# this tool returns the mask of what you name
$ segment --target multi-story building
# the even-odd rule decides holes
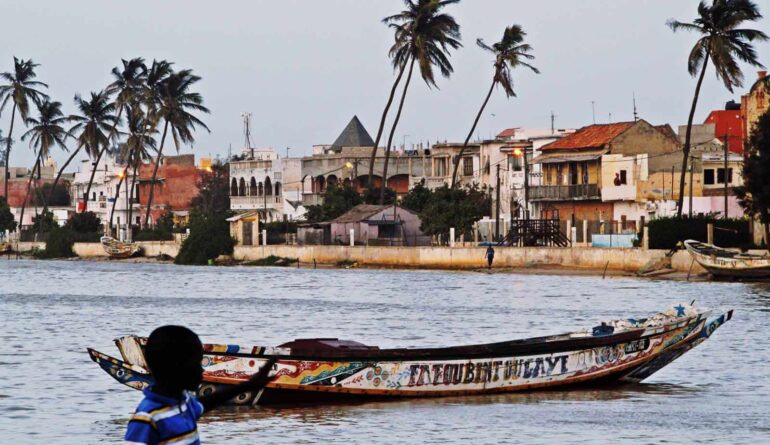
[[[163,157],[157,173],[149,222],[151,226],[162,216],[169,211],[177,224],[185,224],[188,220],[192,201],[198,194],[198,184],[204,172],[212,166],[209,158],[201,158],[201,165],[196,166],[194,154],[170,156]],[[140,165],[138,176],[138,183],[139,213],[142,218],[142,224],[149,202],[149,197],[155,163],[151,162]]]
[[[113,228],[120,228],[117,235],[121,238],[125,236],[125,229],[129,214],[128,208],[132,208],[131,225],[136,226],[141,225],[141,216],[139,211],[138,184],[132,184],[132,172],[127,170],[125,164],[119,159],[115,151],[107,151],[99,162],[90,191],[90,195],[87,202],[84,198],[92,172],[93,162],[88,159],[82,160],[70,185],[72,199],[76,206],[76,212],[92,211],[99,217],[104,225],[108,226],[110,222],[110,215],[113,215]],[[114,203],[114,214],[112,211]]]
[[[240,214],[249,212],[257,215],[260,220],[268,222],[284,220],[284,212],[282,158],[271,148],[262,148],[260,149],[244,149],[241,156],[236,156],[231,159],[229,164],[230,176],[230,195],[231,209]]]
[[[741,97],[741,115],[743,123],[743,140],[747,143],[760,116],[770,110],[770,77],[765,70],[758,72],[758,78],[750,89],[749,93]]]
[[[303,205],[319,204],[322,200],[322,196],[327,187],[333,184],[350,185],[363,192],[369,182],[369,170],[374,142],[358,118],[354,116],[337,138],[332,145],[315,145],[311,156],[303,157],[301,163],[301,189]],[[377,189],[384,183],[398,194],[406,194],[412,185],[430,176],[430,149],[406,150],[391,150],[388,166],[387,178],[383,181],[385,150],[378,147],[375,158],[371,184]]]
[[[541,164],[543,174],[542,185],[530,187],[530,199],[541,204],[541,212],[557,210],[561,220],[622,221],[636,221],[643,216],[648,218],[657,212],[648,203],[664,199],[663,181],[671,176],[672,168],[681,163],[679,144],[669,126],[656,127],[643,120],[633,122],[590,125],[542,147],[542,154],[532,161],[536,164]]]
[[[741,113],[740,105],[732,101],[726,103],[724,110],[715,110],[710,113],[703,124],[710,124],[714,125],[714,136],[724,143],[727,143],[729,151],[733,153],[742,154],[744,150],[744,143],[743,134],[744,128]]]

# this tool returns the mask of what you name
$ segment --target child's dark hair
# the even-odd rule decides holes
[[[179,385],[181,389],[194,389],[186,387],[191,378],[199,381],[201,369],[200,365],[203,349],[199,338],[194,332],[184,326],[167,325],[155,329],[149,336],[145,349],[145,359],[156,381],[160,383]],[[194,378],[193,373],[199,374]]]

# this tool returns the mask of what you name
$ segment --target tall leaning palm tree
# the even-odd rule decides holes
[[[768,40],[768,36],[763,32],[758,30],[743,28],[744,22],[758,21],[762,17],[756,4],[749,0],[713,0],[711,6],[702,0],[698,6],[698,16],[691,24],[670,19],[666,24],[675,32],[681,30],[697,32],[700,37],[688,56],[688,70],[691,76],[698,76],[688,120],[683,151],[683,160],[680,174],[679,195],[677,206],[678,217],[682,217],[685,179],[691,146],[691,129],[702,84],[707,68],[709,60],[714,64],[717,78],[721,80],[729,91],[733,93],[733,88],[743,86],[743,74],[737,61],[760,67],[755,49],[750,42]]]
[[[154,198],[154,191],[158,170],[162,157],[166,138],[170,130],[177,152],[181,143],[194,143],[193,133],[198,125],[206,130],[210,131],[203,121],[196,117],[193,112],[207,113],[211,112],[203,104],[203,98],[199,93],[192,91],[193,86],[202,78],[193,74],[192,70],[186,69],[171,74],[158,83],[154,99],[148,106],[150,120],[158,124],[163,120],[163,129],[160,143],[155,161],[144,222],[144,226],[148,226],[152,206]]]
[[[127,122],[127,138],[125,142],[121,147],[121,151],[120,156],[127,160],[127,167],[123,177],[127,184],[128,193],[129,200],[127,222],[127,233],[129,242],[132,237],[131,225],[133,210],[133,204],[130,199],[134,194],[137,178],[137,172],[143,161],[150,159],[151,155],[150,151],[157,151],[154,137],[155,131],[147,116],[140,106],[129,106],[126,108]],[[128,186],[128,170],[132,170],[130,189]],[[119,191],[120,185],[117,186]]]
[[[24,122],[28,119],[30,101],[39,104],[49,96],[39,91],[40,87],[48,88],[47,84],[34,80],[36,77],[35,68],[39,66],[30,59],[25,60],[14,57],[14,71],[0,73],[0,78],[8,83],[0,85],[0,114],[10,100],[13,104],[9,130],[7,138],[4,159],[5,163],[4,176],[4,196],[8,198],[8,173],[10,165],[10,155],[16,112],[18,112]]]
[[[57,101],[50,101],[46,100],[38,106],[39,118],[28,118],[25,123],[32,128],[21,136],[22,140],[30,139],[30,145],[37,154],[27,186],[26,195],[21,207],[20,221],[23,221],[27,201],[29,197],[32,182],[37,171],[37,179],[40,180],[41,165],[44,159],[50,156],[50,151],[52,147],[58,146],[66,150],[66,140],[69,134],[63,127],[68,121],[61,110],[62,104]],[[43,198],[43,213],[46,213],[48,200]]]
[[[69,131],[77,140],[75,151],[84,149],[89,158],[96,159],[102,147],[109,144],[109,135],[112,128],[119,121],[115,113],[115,103],[110,100],[110,94],[104,90],[97,92],[91,92],[89,100],[76,95],[74,99],[79,114],[72,115],[68,118],[75,123]],[[87,188],[84,192],[84,203],[88,202],[88,195],[91,191]]]
[[[92,167],[91,173],[85,194],[85,201],[87,202],[99,163],[106,150],[109,148],[110,144],[117,136],[119,123],[125,107],[139,101],[143,90],[147,69],[143,58],[135,58],[128,60],[122,59],[122,68],[114,67],[111,72],[114,79],[112,83],[105,89],[106,94],[110,96],[115,94],[115,99],[114,103],[116,111],[116,118],[108,134],[107,143],[97,149],[96,159]],[[61,169],[62,172],[77,152],[73,153]]]
[[[512,70],[520,66],[528,68],[534,72],[539,73],[538,69],[529,64],[526,60],[531,60],[535,57],[529,53],[533,48],[524,42],[525,33],[520,25],[513,25],[506,28],[500,41],[489,46],[481,39],[477,39],[477,45],[483,49],[495,55],[493,80],[486,96],[459,153],[454,162],[451,185],[454,189],[456,183],[459,164],[484,110],[487,105],[493,91],[497,85],[501,86],[508,98],[516,96],[513,86]]]
[[[454,70],[448,58],[451,49],[456,49],[462,46],[460,42],[460,27],[452,16],[441,12],[443,8],[460,0],[405,0],[406,9],[398,14],[384,18],[383,22],[393,28],[395,41],[389,53],[395,65],[409,65],[407,76],[399,102],[399,106],[390,131],[386,148],[383,172],[383,184],[380,190],[380,204],[384,203],[389,158],[393,137],[399,121],[415,63],[418,64],[422,78],[429,87],[437,87],[433,68],[438,68],[442,76],[449,77]]]

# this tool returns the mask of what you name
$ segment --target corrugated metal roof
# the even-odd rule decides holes
[[[598,148],[603,147],[638,122],[621,122],[619,123],[591,125],[580,129],[575,132],[542,147],[540,151],[557,150],[568,150],[592,148]]]
[[[342,215],[330,221],[333,223],[352,223],[364,221],[375,214],[390,207],[389,205],[379,205],[361,204],[354,207],[350,210]]]

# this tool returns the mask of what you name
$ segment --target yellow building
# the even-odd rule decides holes
[[[758,78],[751,88],[748,94],[741,96],[741,115],[744,127],[743,135],[744,143],[747,144],[756,123],[761,115],[770,110],[770,76],[767,75],[767,71],[758,71]]]

